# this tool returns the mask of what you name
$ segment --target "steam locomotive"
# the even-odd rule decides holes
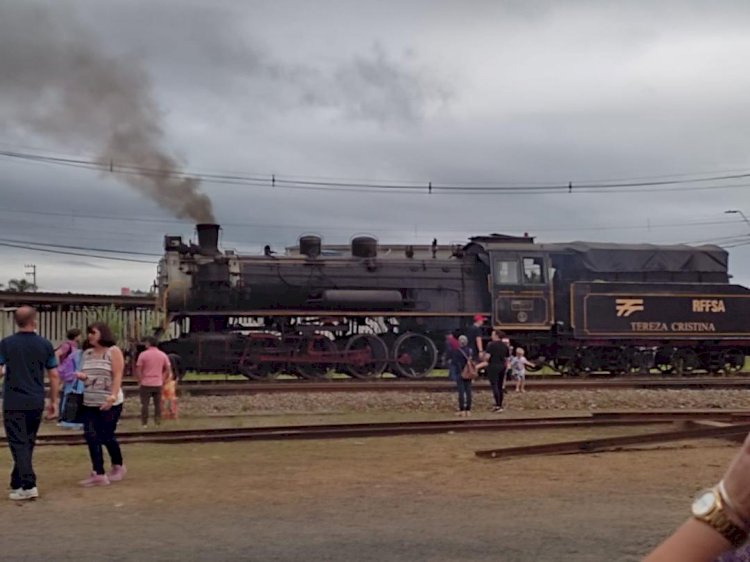
[[[446,256],[416,256],[412,247],[405,247],[403,254],[380,253],[376,239],[363,236],[354,238],[346,255],[327,255],[318,236],[301,237],[298,255],[242,255],[219,249],[219,224],[198,224],[198,244],[186,242],[179,236],[167,236],[158,272],[159,299],[165,313],[165,327],[174,322],[179,328],[180,336],[160,343],[165,352],[180,355],[184,369],[206,372],[240,373],[251,379],[268,379],[283,371],[308,379],[323,377],[335,369],[357,378],[372,378],[386,371],[407,378],[423,378],[438,366],[447,333],[467,328],[477,313],[490,318],[487,328],[500,328],[537,364],[570,375],[592,373],[624,374],[636,370],[683,374],[695,371],[738,372],[743,368],[750,343],[750,289],[730,283],[727,251],[715,246],[586,243],[582,242],[539,244],[533,238],[496,235],[475,237]]]

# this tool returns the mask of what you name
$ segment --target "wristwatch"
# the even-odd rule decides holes
[[[714,487],[700,492],[696,497],[692,505],[692,514],[698,520],[709,525],[721,534],[735,547],[741,546],[748,539],[748,532],[731,520],[727,513],[725,502],[720,493],[718,487]]]

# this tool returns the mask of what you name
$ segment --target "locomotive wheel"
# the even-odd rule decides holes
[[[346,370],[352,377],[360,379],[370,379],[378,376],[386,369],[388,362],[388,348],[384,341],[378,336],[371,334],[359,334],[350,338],[347,342],[345,349],[345,355],[354,355],[358,352],[369,352],[370,360],[364,363],[346,362]]]
[[[296,356],[309,357],[313,357],[317,354],[335,354],[337,348],[334,341],[322,335],[315,335],[310,337],[306,337],[301,339],[296,351]],[[305,379],[320,379],[326,377],[330,371],[336,369],[336,363],[321,357],[319,362],[302,362],[293,364],[294,370],[296,374]]]
[[[603,368],[611,375],[622,375],[629,372],[631,364],[631,360],[626,349],[618,348],[610,348],[603,351]]]
[[[566,376],[575,374],[573,369],[574,363],[573,359],[565,357],[567,358],[558,358],[551,361],[550,365],[553,370],[557,372],[562,376]]]
[[[667,375],[673,372],[674,370],[673,360],[676,352],[673,348],[659,348],[656,352],[654,358],[654,365],[663,375]]]
[[[690,374],[698,368],[700,367],[700,360],[697,354],[694,350],[687,348],[683,348],[675,351],[672,359],[672,363],[677,374],[682,375]]]
[[[256,358],[262,354],[273,353],[279,349],[281,341],[279,337],[273,334],[261,334],[258,336],[249,338],[239,364],[239,370],[242,375],[250,379],[257,380],[271,380],[276,377],[281,367],[279,364],[270,362],[261,362]]]
[[[178,354],[170,353],[168,356],[170,363],[171,368],[176,381],[180,382],[184,376],[185,372],[182,366],[182,359]]]
[[[739,372],[744,368],[745,362],[745,356],[743,352],[737,349],[732,349],[722,353],[721,361],[723,365],[723,370],[725,374],[734,374]]]
[[[600,369],[600,354],[598,350],[594,348],[588,348],[581,351],[579,363],[582,374],[589,374]]]
[[[407,332],[398,337],[394,343],[393,349],[394,369],[397,376],[414,379],[426,377],[434,368],[437,362],[438,356],[437,348],[432,340],[422,334]]]

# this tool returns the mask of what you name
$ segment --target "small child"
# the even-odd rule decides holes
[[[178,403],[176,391],[176,386],[177,384],[173,374],[170,373],[169,377],[162,387],[162,394],[161,398],[162,402],[162,411],[164,419],[178,419]]]
[[[534,364],[524,357],[525,353],[523,348],[518,347],[516,350],[516,355],[511,359],[510,366],[513,376],[516,381],[516,392],[525,392],[526,365],[533,366]]]

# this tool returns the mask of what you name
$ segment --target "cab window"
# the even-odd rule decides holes
[[[516,260],[497,260],[495,263],[495,283],[501,285],[515,285],[519,284],[519,279],[518,264]]]
[[[544,260],[540,257],[524,257],[522,261],[523,267],[524,282],[527,284],[544,284],[546,281],[544,277]]]

